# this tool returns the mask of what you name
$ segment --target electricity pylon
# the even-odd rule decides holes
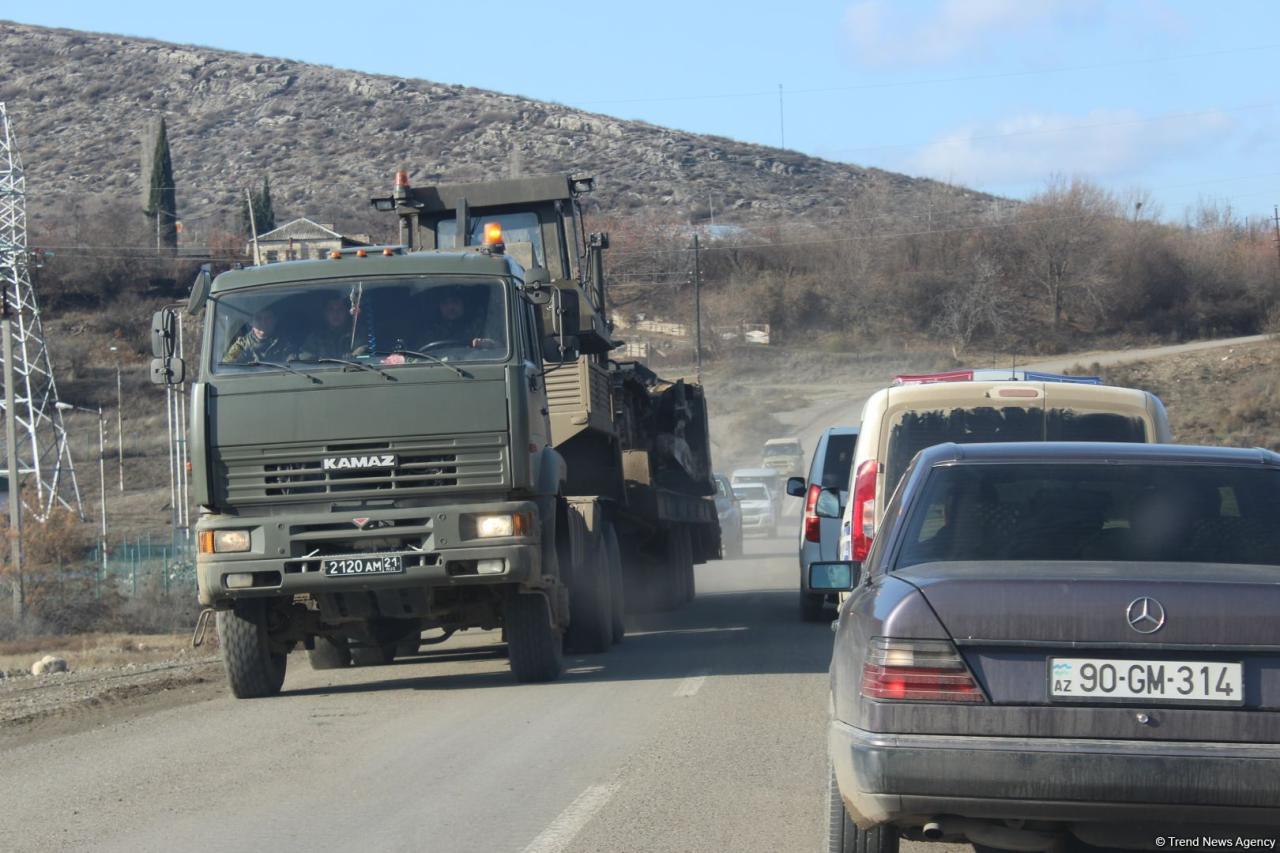
[[[12,376],[14,405],[13,417],[16,430],[16,472],[8,472],[13,494],[21,477],[23,502],[37,520],[44,520],[57,505],[84,514],[62,416],[53,369],[44,335],[36,295],[30,274],[25,201],[25,178],[12,126],[4,104],[0,101],[0,283],[12,330],[12,365],[3,365],[5,376]]]

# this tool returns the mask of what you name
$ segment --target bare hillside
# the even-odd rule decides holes
[[[132,201],[139,197],[139,136],[159,112],[166,115],[176,174],[179,211],[188,227],[187,242],[234,220],[243,189],[270,175],[277,214],[304,215],[351,226],[365,226],[364,198],[388,188],[395,169],[409,168],[416,182],[478,179],[565,170],[599,175],[597,202],[608,211],[660,206],[679,219],[705,217],[708,197],[715,194],[718,218],[745,220],[846,214],[859,208],[860,199],[875,197],[880,210],[908,211],[939,195],[983,209],[989,197],[930,181],[813,158],[789,151],[678,131],[484,90],[369,74],[273,58],[131,38],[0,22],[0,95],[18,126],[36,221],[99,195]]]

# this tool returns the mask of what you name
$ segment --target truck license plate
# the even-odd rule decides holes
[[[384,555],[382,556],[339,558],[322,560],[322,567],[323,573],[328,576],[350,576],[401,573],[404,571],[402,557],[398,555]]]
[[[1175,704],[1208,704],[1243,705],[1242,665],[1238,663],[1156,660],[1126,660],[1079,658],[1049,658],[1050,697],[1055,700],[1124,701],[1157,702]]]

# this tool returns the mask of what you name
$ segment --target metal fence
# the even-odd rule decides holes
[[[194,547],[189,543],[178,541],[152,541],[152,537],[144,536],[133,540],[127,539],[114,543],[108,543],[107,560],[103,561],[97,547],[92,550],[90,565],[95,567],[100,587],[112,587],[120,594],[134,596],[149,589],[161,590],[165,593],[187,591],[195,594],[196,584]]]

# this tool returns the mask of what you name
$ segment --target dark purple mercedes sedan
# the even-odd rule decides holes
[[[1266,451],[1165,445],[1037,443],[935,446],[919,454],[902,480],[864,564],[815,563],[812,588],[852,588],[835,625],[829,736],[831,851],[896,851],[900,839],[968,841],[981,848],[1031,850],[1086,845],[1127,848],[1197,849],[1217,837],[1272,850],[1280,821],[1280,455]]]

